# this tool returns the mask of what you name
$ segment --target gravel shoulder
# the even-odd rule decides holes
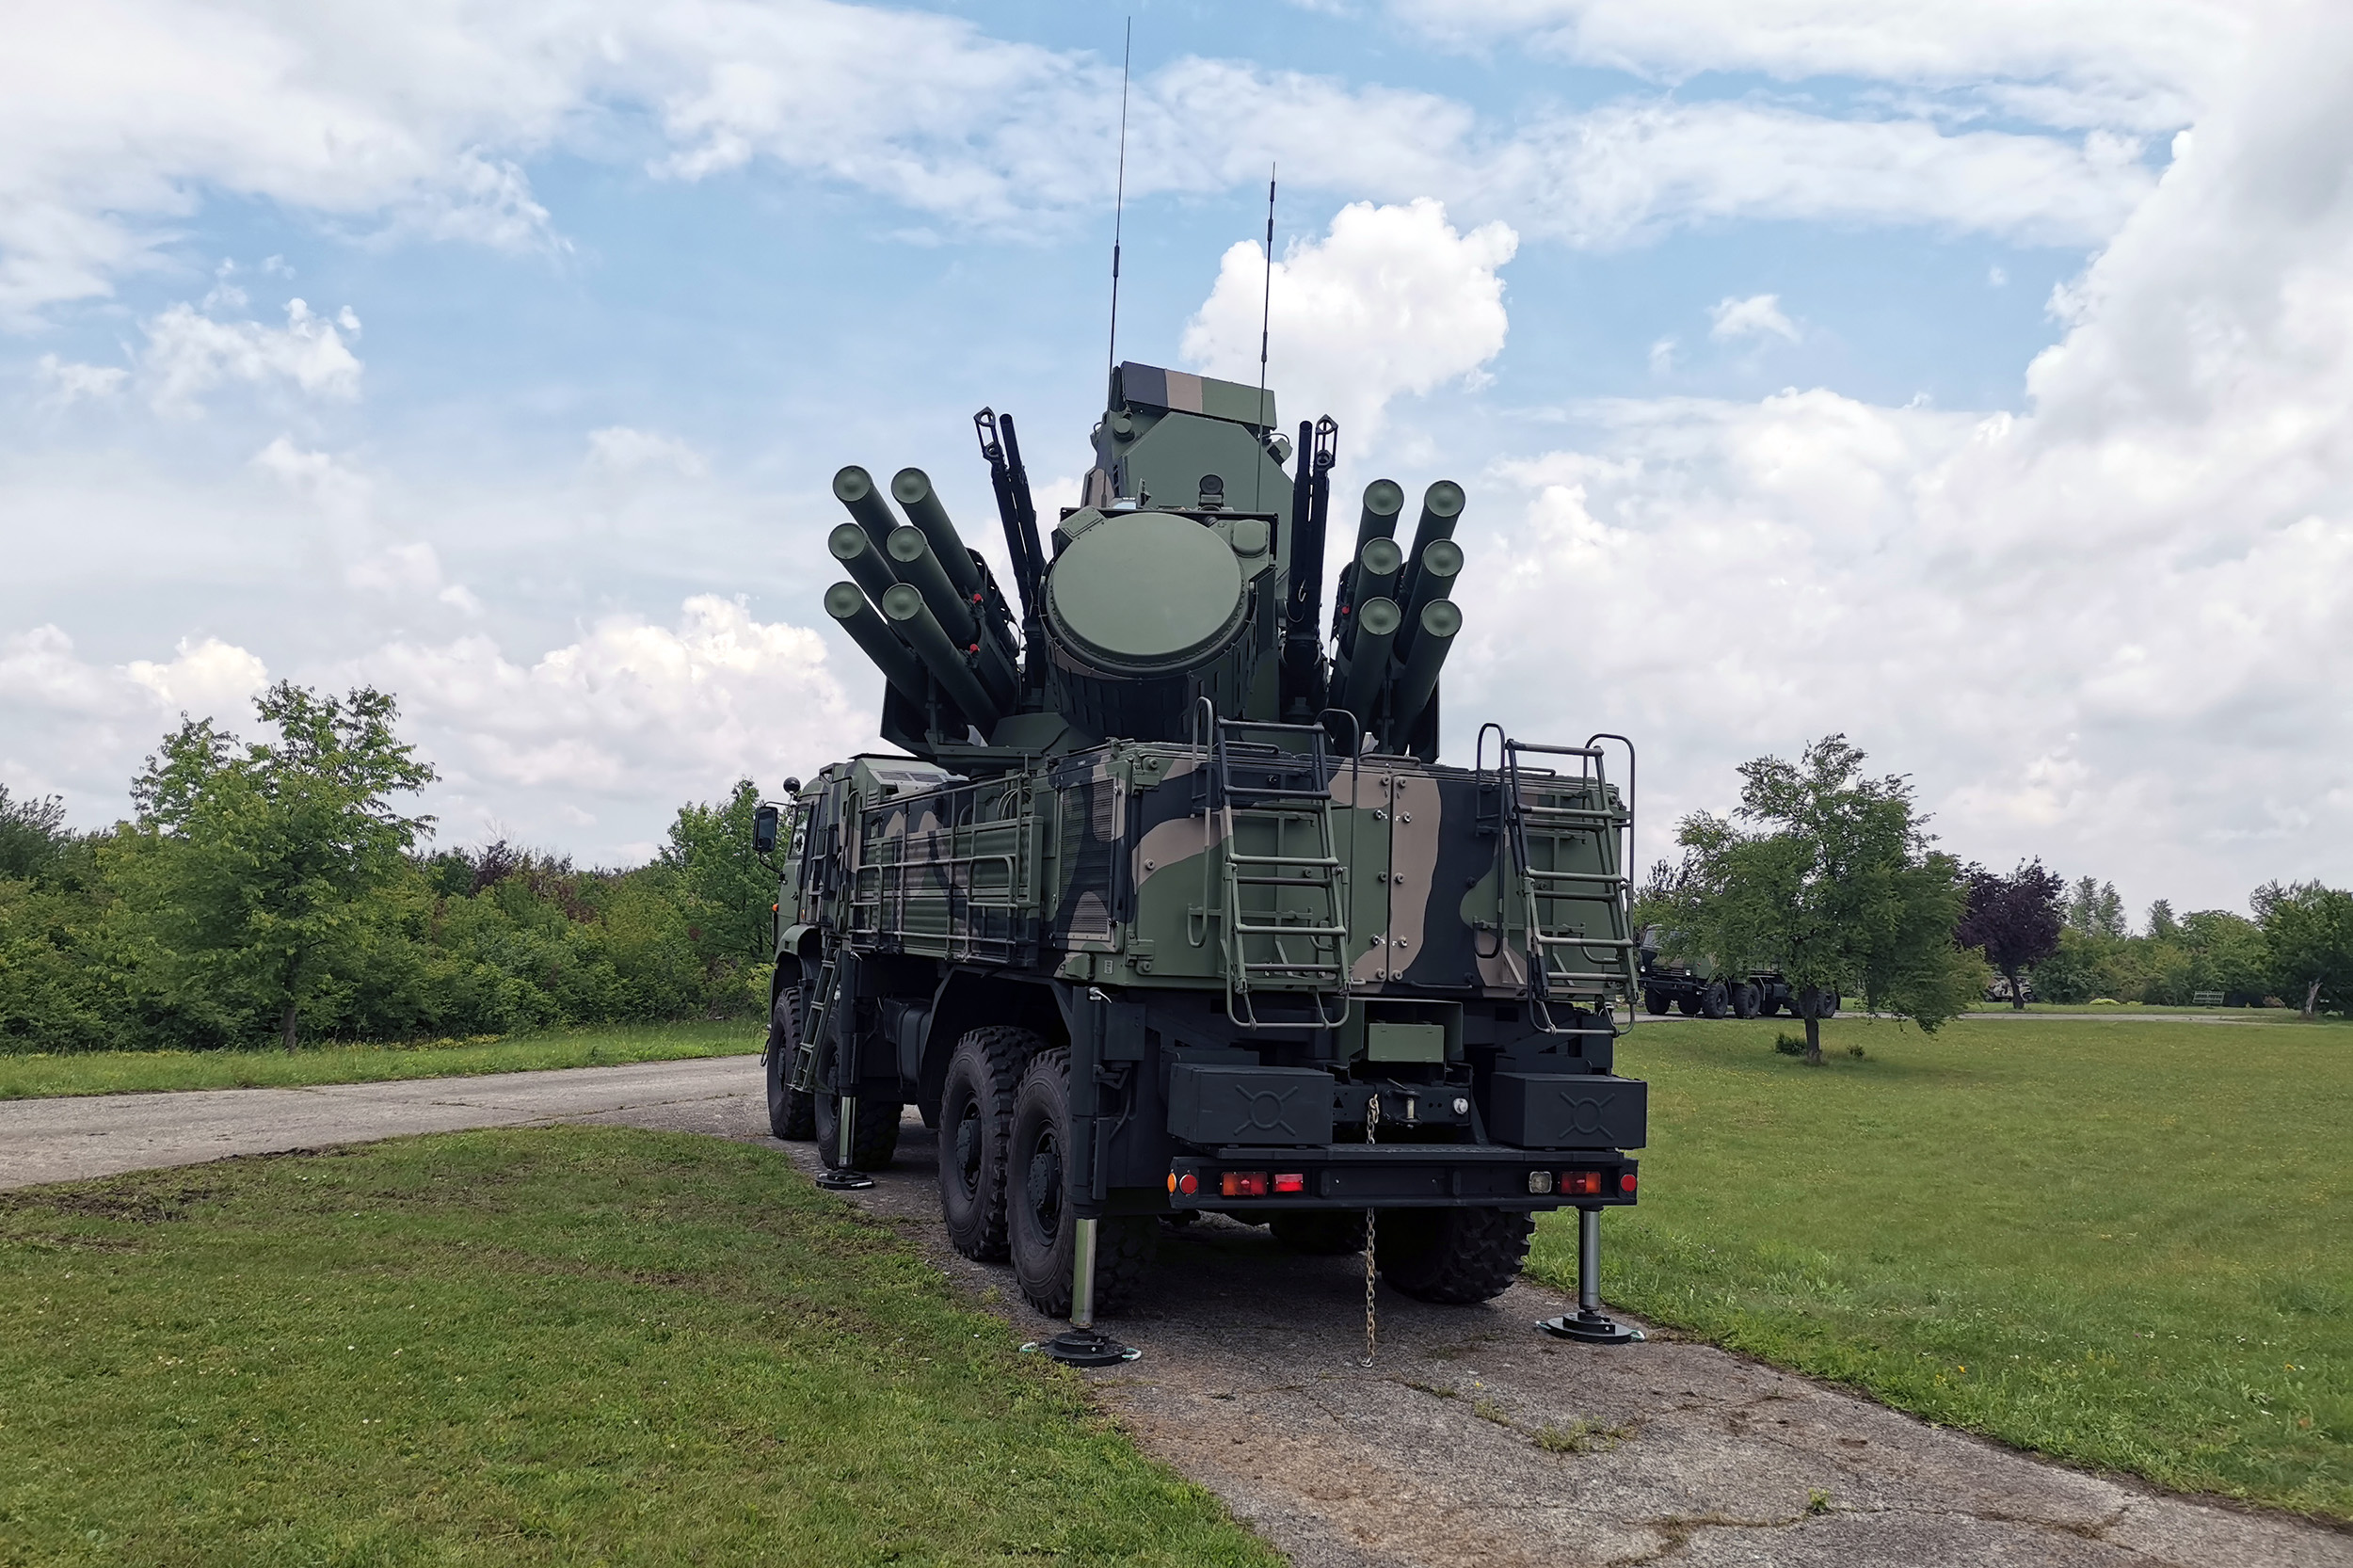
[[[1144,1350],[1138,1362],[1081,1376],[1141,1445],[1202,1483],[1303,1568],[1383,1565],[1854,1564],[2353,1568],[2353,1534],[2158,1493],[2131,1481],[2075,1472],[1919,1422],[1855,1396],[1655,1331],[1648,1344],[1605,1349],[1546,1340],[1531,1325],[1569,1307],[1560,1294],[1525,1282],[1481,1308],[1435,1308],[1382,1292],[1379,1363],[1363,1370],[1363,1280],[1358,1260],[1287,1255],[1261,1230],[1213,1218],[1165,1239],[1151,1307],[1104,1324]],[[0,1103],[0,1187],[78,1178],[138,1168],[460,1128],[581,1121],[691,1131],[764,1144],[813,1171],[814,1150],[765,1139],[756,1061],[741,1057],[426,1081]],[[949,1249],[937,1220],[932,1136],[910,1114],[894,1166],[850,1201],[901,1232],[1030,1339],[1055,1329],[1018,1301],[1007,1268],[972,1264]]]

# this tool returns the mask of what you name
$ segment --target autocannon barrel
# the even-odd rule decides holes
[[[896,520],[879,494],[871,475],[861,466],[848,465],[838,471],[833,481],[833,491],[837,498],[858,522],[878,551],[884,547]]]
[[[969,599],[957,591],[924,531],[912,525],[894,528],[888,541],[888,554],[899,580],[915,585],[950,638],[962,647],[975,642],[976,623]]]
[[[900,583],[883,597],[882,611],[907,640],[918,657],[971,723],[984,728],[994,725],[1000,715],[1000,708],[966,664],[962,654],[931,614],[920,592],[911,584]]]
[[[891,484],[891,493],[910,520],[929,542],[946,575],[966,602],[981,591],[981,580],[971,556],[939,501],[925,472],[909,466],[899,471]]]
[[[1422,551],[1412,577],[1410,590],[1403,602],[1405,616],[1403,641],[1409,648],[1418,640],[1420,616],[1427,604],[1451,598],[1451,589],[1465,561],[1460,546],[1450,539],[1432,540]]]
[[[1356,612],[1356,632],[1341,706],[1355,715],[1360,724],[1368,723],[1390,662],[1395,636],[1402,621],[1402,613],[1393,600],[1377,597],[1365,600]]]
[[[835,583],[824,595],[824,607],[881,671],[888,684],[910,701],[920,703],[926,687],[921,668],[906,646],[893,632],[856,583],[845,581]]]
[[[1414,636],[1395,686],[1389,717],[1390,731],[1401,743],[1433,696],[1451,643],[1463,623],[1462,612],[1449,600],[1436,599],[1426,602],[1418,616]]]
[[[878,601],[899,580],[883,551],[859,523],[838,524],[831,532],[828,540],[829,551],[871,599]]]

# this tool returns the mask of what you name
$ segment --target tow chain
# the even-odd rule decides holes
[[[1375,1287],[1377,1270],[1376,1250],[1376,1210],[1369,1208],[1365,1210],[1365,1321],[1366,1352],[1358,1366],[1369,1369],[1374,1365],[1377,1350],[1377,1313]],[[1380,1096],[1377,1090],[1368,1100],[1365,1139],[1369,1144],[1374,1143],[1380,1116]]]

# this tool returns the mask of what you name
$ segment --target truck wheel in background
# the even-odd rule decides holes
[[[1725,1018],[1729,1011],[1729,1000],[1726,986],[1721,982],[1709,982],[1704,990],[1700,1001],[1700,1010],[1703,1016],[1712,1019]]]
[[[1753,1018],[1757,1016],[1760,1004],[1760,990],[1755,984],[1748,983],[1737,983],[1731,989],[1731,1004],[1733,1016],[1743,1019]]]
[[[1775,1016],[1780,1013],[1784,1004],[1784,998],[1777,992],[1769,988],[1762,988],[1757,1016],[1766,1017]]]
[[[858,1096],[849,1167],[862,1172],[887,1169],[895,1150],[903,1107],[902,1102]],[[839,1096],[821,1090],[813,1095],[814,1134],[822,1162],[828,1168],[841,1168]],[[817,1077],[820,1082],[830,1080],[838,1045],[829,1040],[821,1046]]]
[[[1076,1215],[1068,1197],[1067,1150],[1071,1149],[1067,1049],[1044,1050],[1032,1060],[1015,1096],[1005,1195],[1009,1247],[1018,1287],[1032,1306],[1050,1317],[1066,1317],[1072,1306]],[[1114,1312],[1134,1297],[1155,1251],[1160,1227],[1152,1216],[1107,1216],[1098,1222],[1095,1294],[1097,1314]]]
[[[1387,1209],[1379,1215],[1376,1235],[1380,1274],[1401,1292],[1420,1300],[1444,1304],[1470,1304],[1500,1295],[1516,1279],[1533,1234],[1533,1216],[1521,1212],[1470,1208]]]
[[[1668,998],[1657,990],[1646,990],[1644,994],[1644,1004],[1647,1012],[1653,1016],[1663,1016],[1668,1012],[1670,1004]]]
[[[790,1082],[799,1048],[799,990],[793,986],[781,992],[774,1004],[765,1057],[766,1098],[771,1134],[782,1141],[808,1141],[814,1136],[814,1096],[790,1088]]]
[[[1677,1011],[1686,1016],[1697,1016],[1701,1010],[1701,1000],[1696,995],[1684,995],[1675,999],[1675,1006]]]
[[[1364,1211],[1342,1209],[1275,1210],[1267,1217],[1273,1239],[1291,1251],[1317,1256],[1334,1256],[1360,1252],[1364,1243]]]
[[[970,1030],[959,1039],[947,1069],[940,1098],[938,1168],[943,1220],[951,1241],[962,1255],[979,1261],[1002,1261],[1008,1255],[1005,1203],[1007,1153],[1011,1140],[1014,1098],[1028,1062],[1044,1045],[1039,1036],[1025,1029],[995,1026]]]

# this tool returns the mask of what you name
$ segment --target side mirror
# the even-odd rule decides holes
[[[753,845],[756,855],[766,856],[774,852],[778,839],[779,811],[776,806],[763,803],[756,810],[753,827]]]

